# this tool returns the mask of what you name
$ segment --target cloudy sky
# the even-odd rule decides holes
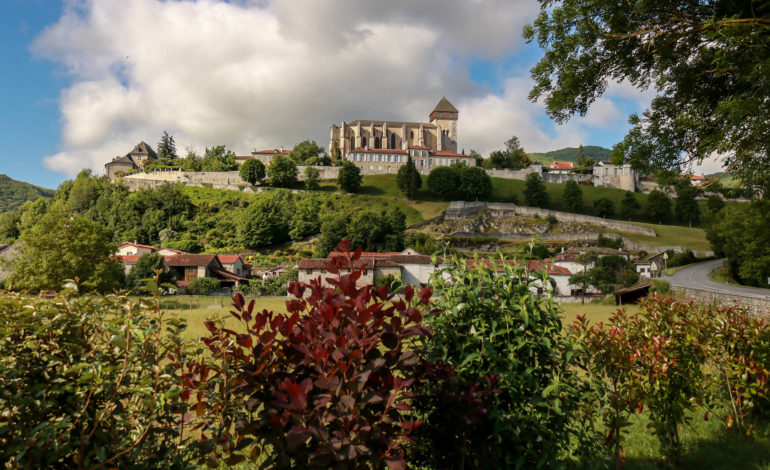
[[[50,188],[86,167],[103,173],[103,165],[114,156],[125,154],[142,139],[155,147],[164,129],[175,136],[179,152],[222,144],[242,155],[256,148],[290,147],[303,139],[313,139],[326,148],[330,124],[359,119],[424,120],[441,97],[446,96],[460,110],[459,147],[487,154],[515,134],[528,151],[546,151],[579,144],[611,146],[626,134],[628,113],[642,111],[651,97],[623,84],[613,84],[586,116],[557,127],[546,117],[540,104],[528,102],[529,70],[541,52],[521,39],[521,28],[537,14],[538,2],[529,0],[208,0],[186,1],[164,0],[3,0],[0,54],[4,64],[0,92],[5,107],[0,112],[0,172]]]

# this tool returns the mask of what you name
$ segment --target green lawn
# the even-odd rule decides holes
[[[655,224],[636,222],[632,222],[633,224],[653,229],[659,235],[656,237],[651,237],[640,235],[623,233],[624,236],[634,241],[655,246],[663,246],[680,245],[685,246],[693,250],[703,252],[711,250],[710,244],[706,237],[706,231],[700,228],[680,226]]]

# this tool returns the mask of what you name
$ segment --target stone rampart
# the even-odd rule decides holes
[[[765,318],[770,318],[770,297],[759,295],[740,295],[719,293],[698,289],[671,286],[671,290],[684,296],[701,302],[710,303],[716,303],[730,305],[738,303],[751,311],[754,315]]]
[[[495,178],[508,179],[525,180],[527,176],[532,173],[542,174],[542,167],[535,166],[531,166],[524,169],[519,170],[505,169],[485,169],[486,173],[491,177]]]
[[[168,183],[210,187],[218,189],[239,190],[246,192],[252,192],[249,184],[241,179],[238,171],[216,172],[156,171],[145,173],[141,172],[128,175],[123,178],[124,183],[130,191],[145,189],[152,189]],[[320,166],[314,166],[319,172],[320,180],[332,180],[338,177],[340,167]],[[297,166],[297,176],[300,181],[304,180],[306,166]]]
[[[491,215],[497,217],[511,217],[518,216],[534,218],[534,217],[547,218],[552,215],[560,222],[586,223],[596,225],[623,232],[654,237],[658,235],[654,230],[627,223],[590,216],[550,210],[533,207],[519,206],[508,203],[496,203],[453,201],[445,213],[445,218],[449,220],[457,220],[474,217],[484,210],[488,210]]]

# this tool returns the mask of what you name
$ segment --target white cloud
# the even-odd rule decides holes
[[[530,86],[528,77],[508,77],[502,95],[491,94],[472,81],[466,68],[469,58],[505,59],[522,46],[521,27],[537,13],[539,3],[533,0],[391,0],[331,0],[253,1],[70,0],[61,19],[43,32],[32,46],[33,53],[63,65],[73,84],[61,94],[62,132],[60,153],[45,158],[45,166],[70,175],[87,166],[100,171],[113,156],[127,152],[142,139],[154,146],[164,129],[174,134],[179,148],[224,144],[241,155],[255,148],[290,146],[309,137],[326,147],[330,123],[363,118],[423,120],[443,94],[460,108],[460,146],[485,152],[500,147],[509,136],[518,134],[527,150],[542,151],[587,141],[588,129],[616,126],[620,113],[610,99],[601,98],[586,117],[554,129],[539,104],[530,103],[526,96]]]

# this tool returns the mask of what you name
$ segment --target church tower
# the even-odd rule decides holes
[[[458,110],[443,96],[430,115],[430,122],[437,127],[437,150],[457,152],[457,132]]]

